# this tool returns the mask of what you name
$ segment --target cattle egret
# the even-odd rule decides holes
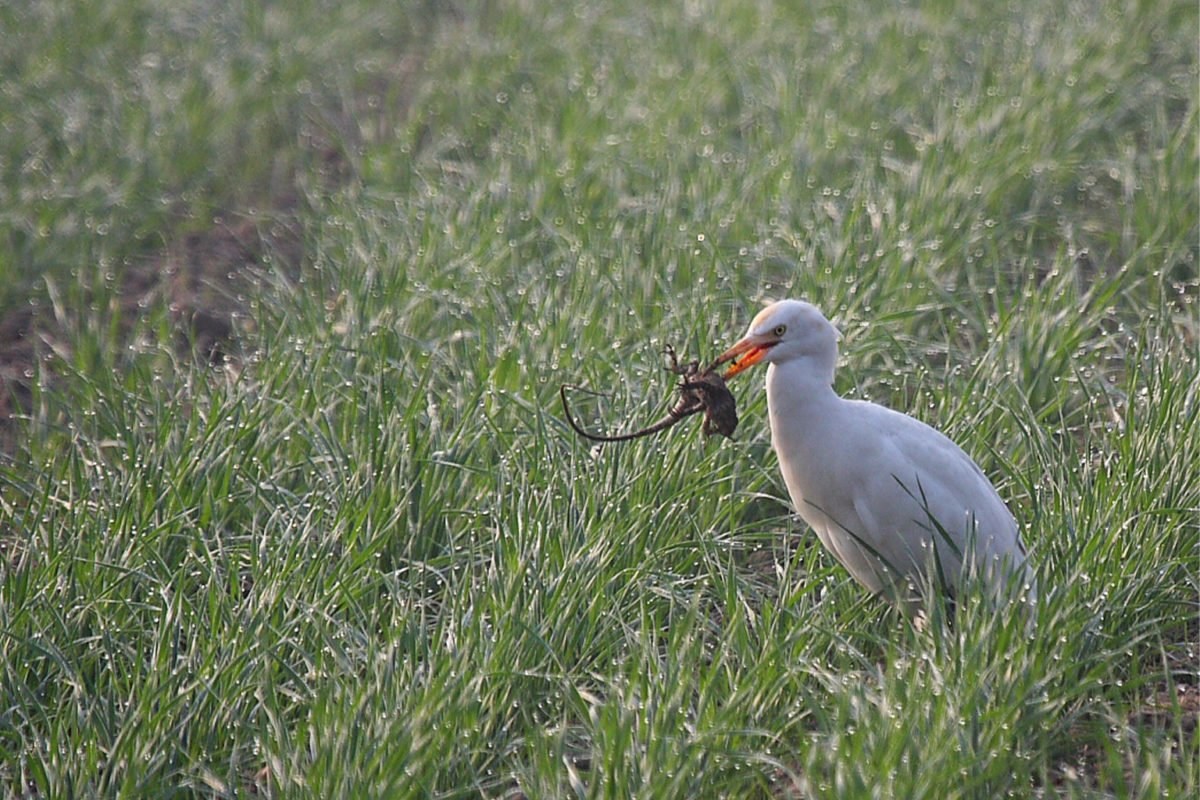
[[[1037,591],[1014,518],[978,465],[946,436],[913,418],[870,402],[843,399],[832,390],[839,333],[815,306],[798,300],[784,300],[768,306],[753,319],[745,336],[717,359],[716,364],[734,361],[725,374],[727,379],[760,362],[767,362],[766,387],[772,443],[795,511],[814,529],[821,542],[862,585],[912,611],[920,610],[919,587],[930,586],[955,594],[966,564],[997,594],[1014,575],[1030,603]]]

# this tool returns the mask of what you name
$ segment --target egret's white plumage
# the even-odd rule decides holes
[[[914,598],[913,588],[922,584],[940,585],[953,593],[959,585],[965,559],[991,587],[1000,588],[1015,574],[1031,599],[1036,589],[1015,520],[984,473],[965,452],[944,435],[916,419],[872,403],[841,398],[832,389],[839,333],[811,303],[785,299],[766,308],[754,318],[745,336],[718,359],[717,364],[737,359],[725,375],[729,378],[761,360],[768,363],[766,384],[772,443],[795,510],[812,527],[825,547],[868,589],[907,604]]]

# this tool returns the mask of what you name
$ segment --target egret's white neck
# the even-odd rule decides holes
[[[834,363],[826,363],[826,359],[818,356],[806,356],[767,365],[767,384],[768,392],[784,392],[802,398],[820,399],[833,395]]]
[[[839,400],[832,387],[833,369],[813,364],[809,357],[769,364],[767,372],[766,381],[769,408],[777,414],[782,413],[788,416],[794,416],[810,413],[829,403]]]
[[[770,364],[767,371],[766,385],[772,444],[784,469],[784,476],[796,507],[802,507],[802,486],[804,481],[800,466],[812,464],[811,455],[829,433],[830,420],[835,417],[838,404],[844,402],[833,390],[830,375],[823,375],[803,358]]]

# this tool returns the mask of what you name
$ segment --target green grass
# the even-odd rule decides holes
[[[29,32],[0,44],[1,309],[32,302],[54,309],[69,346],[49,355],[14,454],[0,468],[0,787],[13,796],[422,797],[1183,797],[1200,790],[1197,735],[1177,702],[1145,723],[1157,694],[1196,686],[1200,547],[1197,89],[1195,3],[682,3],[299,4],[291,15],[255,4],[114,2],[95,9],[51,1],[0,6],[4,26]],[[1023,523],[1043,587],[1035,629],[968,599],[953,626],[918,630],[856,586],[789,511],[768,438],[759,374],[735,385],[744,418],[735,442],[701,441],[697,425],[624,446],[588,447],[563,424],[557,386],[578,381],[612,392],[585,414],[596,426],[655,418],[670,390],[661,345],[706,358],[734,340],[765,297],[804,296],[834,315],[844,335],[838,390],[886,403],[941,427],[981,462]],[[121,269],[218,216],[268,212],[302,232],[305,257],[299,275],[262,266],[236,363],[208,369],[177,353],[166,308],[150,308],[125,342],[105,315]],[[334,183],[321,173],[328,145],[353,177]]]

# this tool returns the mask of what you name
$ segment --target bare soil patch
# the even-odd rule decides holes
[[[269,219],[231,216],[236,222],[215,221],[211,227],[185,234],[145,260],[129,265],[122,273],[116,296],[120,337],[127,340],[137,320],[151,308],[167,308],[175,334],[175,345],[182,354],[191,351],[197,357],[217,364],[233,356],[229,346],[237,334],[247,332],[252,323],[248,310],[249,290],[266,265],[293,273],[298,270],[303,253],[299,230],[276,220],[288,218],[295,202],[281,197]],[[20,306],[0,316],[0,452],[14,452],[14,418],[28,411],[33,398],[33,386],[40,368],[53,381],[53,354],[69,348],[68,336],[59,320],[44,307]]]

